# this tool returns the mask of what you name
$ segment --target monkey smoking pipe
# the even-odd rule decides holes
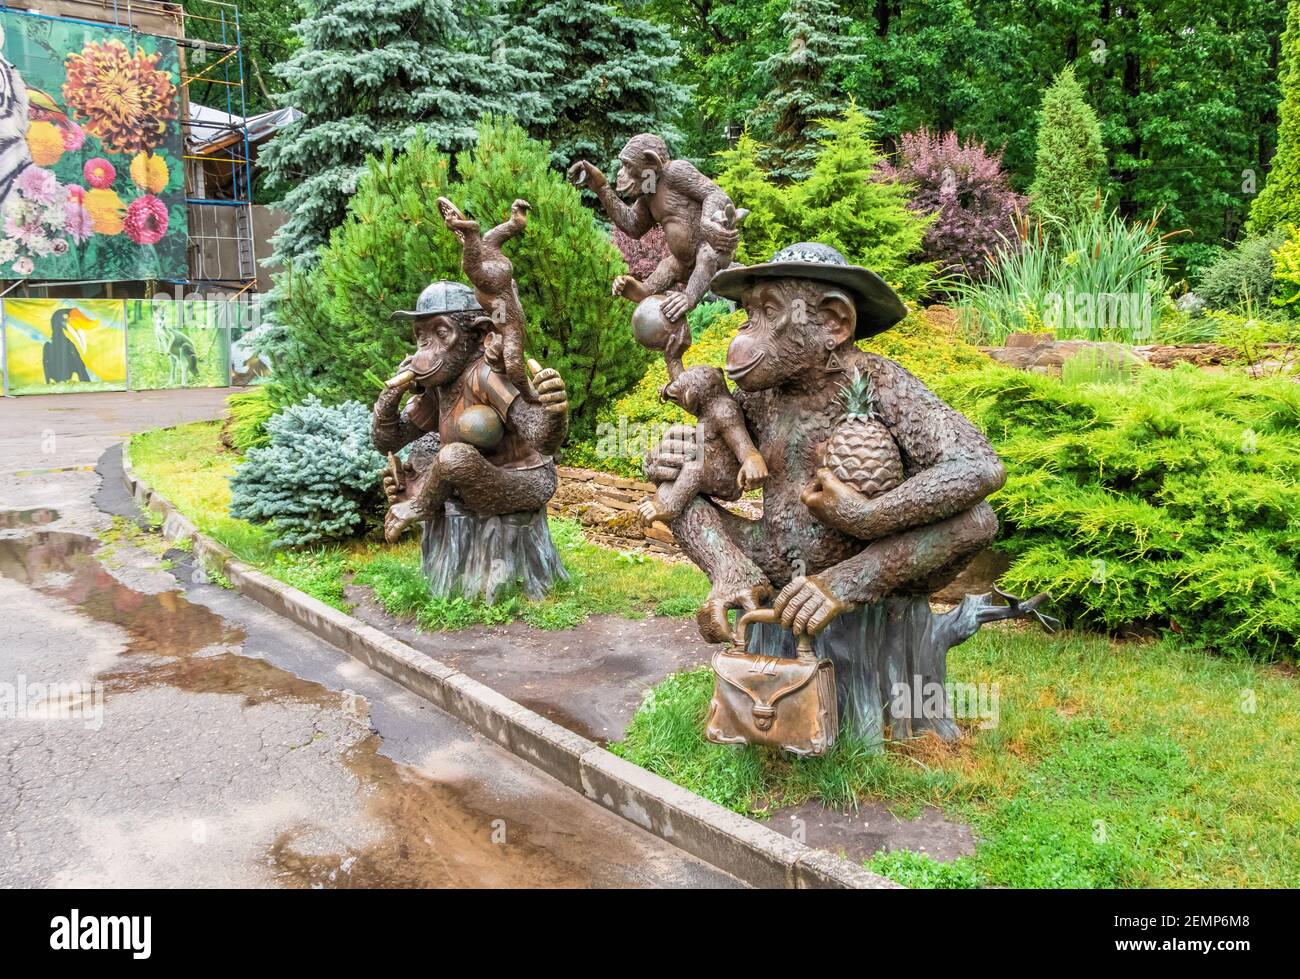
[[[405,369],[386,381],[384,386],[388,388],[405,387],[415,379],[415,372],[409,369]]]

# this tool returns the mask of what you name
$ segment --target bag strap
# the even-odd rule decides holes
[[[779,621],[773,608],[765,607],[745,612],[737,617],[733,633],[733,645],[734,651],[742,654],[747,652],[747,626],[751,623],[763,623],[774,624]],[[802,661],[817,660],[812,648],[812,637],[806,632],[796,633],[797,646],[796,657]]]

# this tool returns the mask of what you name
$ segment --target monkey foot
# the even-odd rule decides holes
[[[409,500],[397,503],[390,507],[385,517],[384,524],[384,533],[386,541],[390,543],[395,543],[412,523],[428,518],[426,514],[417,508],[415,501]]]

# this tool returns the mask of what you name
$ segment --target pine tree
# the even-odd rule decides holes
[[[1044,95],[1039,117],[1035,178],[1030,188],[1031,210],[1036,214],[1069,222],[1079,220],[1094,208],[1106,162],[1098,117],[1085,98],[1072,66],[1067,66],[1058,75]]]
[[[503,54],[508,63],[533,75],[538,104],[525,115],[511,108],[533,137],[551,143],[553,164],[561,170],[577,159],[586,159],[606,168],[628,137],[640,132],[655,132],[673,145],[681,143],[676,121],[690,97],[689,88],[674,81],[678,66],[678,46],[666,28],[590,0],[517,0],[512,9],[513,26],[504,39]]]
[[[1253,233],[1263,233],[1288,224],[1300,225],[1300,0],[1290,0],[1279,66],[1279,78],[1282,94],[1278,110],[1279,124],[1278,147],[1262,191],[1251,204],[1250,228]]]
[[[851,102],[842,118],[816,120],[819,129],[812,166],[805,179],[780,186],[758,163],[763,148],[746,135],[735,148],[720,154],[722,168],[717,180],[739,207],[749,208],[737,257],[747,263],[767,261],[774,250],[801,241],[819,241],[837,248],[849,261],[873,269],[907,297],[917,296],[935,271],[932,263],[916,264],[927,228],[933,219],[908,208],[908,186],[878,173],[883,159],[879,147],[870,139],[871,121]]]
[[[852,103],[841,118],[818,120],[823,132],[819,137],[815,161],[807,179],[801,182],[792,209],[800,216],[801,239],[821,241],[837,248],[852,261],[872,269],[909,297],[920,293],[934,270],[933,264],[917,264],[926,230],[933,218],[919,215],[908,207],[908,188],[902,182],[879,178],[878,171],[884,155],[870,137],[871,121]]]
[[[775,79],[775,84],[754,113],[753,122],[759,138],[768,145],[762,162],[777,180],[800,180],[806,175],[816,154],[817,119],[842,115],[848,101],[841,86],[848,71],[862,59],[859,40],[850,35],[853,20],[840,14],[835,0],[793,0],[779,21],[787,41],[786,48],[763,61],[758,67],[760,76]]]
[[[609,282],[627,267],[574,188],[550,164],[550,147],[529,138],[516,123],[488,117],[477,124],[477,144],[455,156],[456,180],[450,179],[451,161],[422,138],[370,160],[344,220],[312,268],[291,270],[277,281],[276,321],[269,330],[265,350],[276,367],[271,398],[279,405],[297,403],[313,393],[329,404],[354,399],[370,404],[395,365],[411,350],[411,328],[388,318],[394,309],[411,309],[423,286],[436,279],[463,281],[459,247],[437,212],[436,197],[445,195],[487,230],[507,217],[512,201],[520,196],[532,204],[525,231],[507,246],[527,320],[527,355],[558,371],[567,383],[571,413],[571,441],[590,433],[598,407],[629,389],[642,375],[650,355],[631,338],[630,304],[610,295]]]
[[[519,105],[511,90],[529,84],[507,60],[490,54],[491,34],[504,26],[491,5],[455,3],[451,0],[306,0],[306,16],[294,28],[302,47],[275,72],[290,87],[283,100],[304,112],[304,118],[278,135],[260,154],[273,185],[286,192],[282,205],[289,217],[274,238],[276,260],[310,264],[331,229],[342,221],[348,199],[355,191],[366,157],[380,152],[385,144],[404,145],[421,126],[435,145],[448,151],[462,148],[474,140],[474,122],[486,111]]]

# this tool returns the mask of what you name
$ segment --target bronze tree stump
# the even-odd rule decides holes
[[[569,579],[549,533],[545,509],[487,516],[476,514],[450,500],[445,506],[442,520],[425,522],[421,544],[423,569],[434,597],[460,597],[492,603],[510,594],[518,593],[534,599],[543,597],[559,582]]]

